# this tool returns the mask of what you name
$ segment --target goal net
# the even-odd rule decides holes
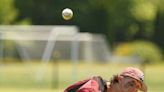
[[[57,25],[53,26],[41,26],[37,25],[23,26],[15,26],[17,25],[9,26],[0,26],[0,78],[3,80],[0,80],[0,87],[7,88],[9,87],[14,88],[49,88],[53,87],[54,88],[58,88],[61,84],[61,86],[66,85],[73,81],[76,81],[79,73],[77,65],[77,62],[82,61],[89,63],[97,61],[98,62],[105,62],[109,60],[110,52],[107,44],[105,40],[105,36],[98,34],[85,33],[79,32],[79,28],[76,26]],[[64,67],[68,65],[59,65],[60,61],[72,62],[72,67]],[[84,72],[84,76],[87,76],[88,73]],[[64,81],[66,80],[71,80],[68,82]]]

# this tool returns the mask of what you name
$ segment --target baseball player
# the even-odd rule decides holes
[[[107,80],[101,79],[103,78],[99,76],[95,76],[91,78],[80,81],[70,86],[63,91],[66,92],[138,92],[138,90],[145,92],[147,92],[147,88],[144,82],[144,73],[140,70],[137,68],[131,67],[127,67],[127,68],[123,70],[120,74],[114,75],[113,76],[110,81],[105,81]]]

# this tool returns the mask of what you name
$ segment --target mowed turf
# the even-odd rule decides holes
[[[43,64],[33,63],[23,63],[25,64],[19,63],[5,64],[0,66],[0,92],[63,92],[64,88],[77,81],[80,80],[90,77],[95,76],[102,76],[105,80],[110,80],[113,74],[117,74],[122,71],[125,67],[131,66],[140,68],[140,66],[136,64],[120,64],[100,63],[92,63],[94,62],[86,63],[71,63],[59,61],[58,63]],[[163,92],[164,90],[164,86],[163,88],[164,82],[164,77],[163,79],[164,73],[164,64],[159,64],[161,65],[147,65],[145,69],[144,68],[145,76],[145,81],[148,86],[148,92]]]

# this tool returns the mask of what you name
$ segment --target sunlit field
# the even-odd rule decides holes
[[[61,61],[57,62],[59,63],[40,64],[36,63],[16,63],[2,64],[0,67],[0,92],[63,92],[64,88],[65,88],[69,85],[79,80],[94,76],[102,76],[105,80],[110,80],[113,74],[117,74],[118,73],[123,69],[128,66],[140,67],[139,65],[135,64],[120,64],[100,63],[91,63],[93,62],[87,63],[69,63]],[[164,78],[163,80],[164,72],[164,64],[160,64],[162,65],[147,65],[145,69],[144,68],[145,76],[145,81],[148,86],[149,91],[147,92],[163,92],[164,88],[163,86],[164,84]]]

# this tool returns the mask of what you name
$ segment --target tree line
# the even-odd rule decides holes
[[[151,41],[158,45],[163,51],[164,53],[164,45],[163,41],[164,27],[163,28],[164,22],[164,0],[70,0],[16,0],[0,0],[0,24],[3,25],[59,25],[75,25],[79,26],[81,32],[101,33],[106,35],[108,41],[112,46],[117,43],[127,41],[133,41],[138,39]],[[64,8],[70,8],[74,11],[74,16],[72,20],[68,21],[63,20],[61,13]]]

